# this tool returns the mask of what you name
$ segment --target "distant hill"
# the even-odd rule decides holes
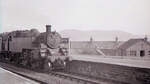
[[[65,37],[71,37],[69,38],[73,41],[86,41],[90,39],[91,36],[95,41],[114,41],[117,36],[118,38],[118,40],[121,41],[125,41],[131,38],[142,38],[145,36],[143,35],[134,35],[130,33],[127,32],[114,30],[115,31],[110,31],[96,30],[88,31],[74,30],[62,30],[64,31],[60,31],[60,34]],[[149,35],[148,37],[150,37]]]

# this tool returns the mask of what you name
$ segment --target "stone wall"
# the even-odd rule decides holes
[[[109,79],[107,80],[117,81],[122,83],[133,84],[150,84],[150,69],[139,68],[123,66],[110,64],[100,63],[89,62],[85,61],[80,61],[75,60],[71,61],[71,62],[67,64],[67,69],[65,69],[69,72],[76,73],[76,74],[80,74],[91,77],[96,78]]]

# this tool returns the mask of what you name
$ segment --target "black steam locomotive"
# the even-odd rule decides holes
[[[69,61],[68,54],[69,42],[69,38],[62,38],[60,34],[58,32],[54,31],[52,33],[51,29],[51,25],[46,25],[46,32],[40,33],[35,29],[21,31],[15,31],[6,33],[2,33],[0,36],[0,59],[1,61],[5,61],[16,64],[31,68],[32,69],[53,70],[54,69],[64,69],[66,65],[66,62]]]

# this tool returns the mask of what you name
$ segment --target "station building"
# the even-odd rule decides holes
[[[116,54],[116,55],[123,56],[137,56],[141,57],[148,56],[150,57],[150,43],[148,42],[146,37],[143,39],[131,39],[127,41],[118,47],[116,51],[117,51]]]
[[[93,41],[93,39],[90,39],[90,41],[71,41],[70,46],[71,50],[71,54],[82,54],[93,55],[97,55],[114,56],[129,56],[146,57],[150,57],[150,44],[147,40],[147,37],[143,38],[134,38],[130,39],[127,41],[118,41],[118,38],[115,39],[117,40],[111,41]]]

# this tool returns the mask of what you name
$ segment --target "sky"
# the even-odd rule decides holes
[[[51,24],[52,26],[52,30],[53,30],[59,31],[68,29],[89,30],[119,30],[135,34],[150,35],[150,0],[0,0],[0,25],[0,32],[5,32],[20,29],[20,30],[27,29],[37,28],[41,32],[45,31],[45,25],[47,24]]]

